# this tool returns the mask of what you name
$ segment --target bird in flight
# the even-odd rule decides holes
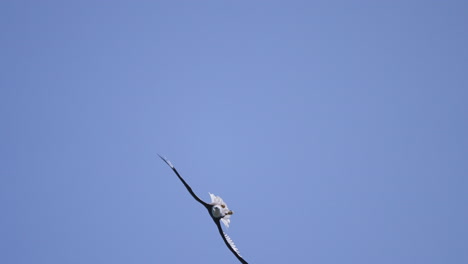
[[[227,234],[222,230],[220,222],[222,221],[225,226],[229,228],[230,221],[230,217],[233,213],[233,211],[229,210],[226,204],[221,197],[215,195],[210,193],[211,203],[207,203],[202,200],[195,194],[191,188],[180,175],[170,161],[158,154],[159,157],[168,165],[169,165],[194,199],[200,203],[207,209],[209,213],[216,225],[220,234],[224,241],[226,245],[239,261],[244,264],[248,264],[241,256],[239,251],[233,242]]]

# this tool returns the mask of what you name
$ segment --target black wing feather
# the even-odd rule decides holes
[[[195,194],[191,188],[180,175],[170,161],[158,154],[158,155],[165,163],[171,167],[171,168],[175,173],[195,200],[196,200],[200,203],[205,206],[209,205],[203,201],[196,195]]]
[[[226,245],[230,250],[237,258],[240,262],[244,264],[249,264],[240,256],[239,252],[232,241],[226,233],[222,230],[219,219],[218,218],[215,222],[217,226],[218,230]]]

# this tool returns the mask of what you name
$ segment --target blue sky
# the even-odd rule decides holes
[[[157,153],[168,157],[202,200],[209,200],[208,191],[221,196],[235,212],[228,233],[249,263],[468,263],[467,193],[468,149],[468,36],[466,32],[468,5],[466,1],[267,1],[21,1],[0,2],[0,110],[1,124],[0,209],[0,263],[238,263],[225,246],[206,210],[194,201]]]

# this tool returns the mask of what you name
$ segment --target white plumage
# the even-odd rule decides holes
[[[226,203],[224,202],[222,198],[211,193],[209,193],[212,203],[210,204],[214,205],[212,214],[215,217],[221,218],[221,220],[226,227],[229,227],[230,221],[230,217],[233,213],[228,207]]]
[[[241,256],[240,252],[236,246],[235,245],[231,238],[225,233],[223,232],[224,235],[226,239],[235,252],[240,256]]]

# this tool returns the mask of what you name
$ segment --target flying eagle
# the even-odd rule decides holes
[[[194,193],[191,188],[180,175],[170,161],[158,154],[159,157],[168,165],[169,165],[195,200],[202,204],[208,211],[216,225],[220,234],[224,241],[226,245],[230,250],[237,258],[242,264],[248,264],[241,256],[239,251],[233,242],[230,238],[222,229],[220,224],[221,220],[225,226],[229,228],[230,218],[234,211],[229,210],[226,204],[222,199],[222,198],[213,194],[209,193],[211,198],[211,203],[207,203],[203,201],[198,197]]]

